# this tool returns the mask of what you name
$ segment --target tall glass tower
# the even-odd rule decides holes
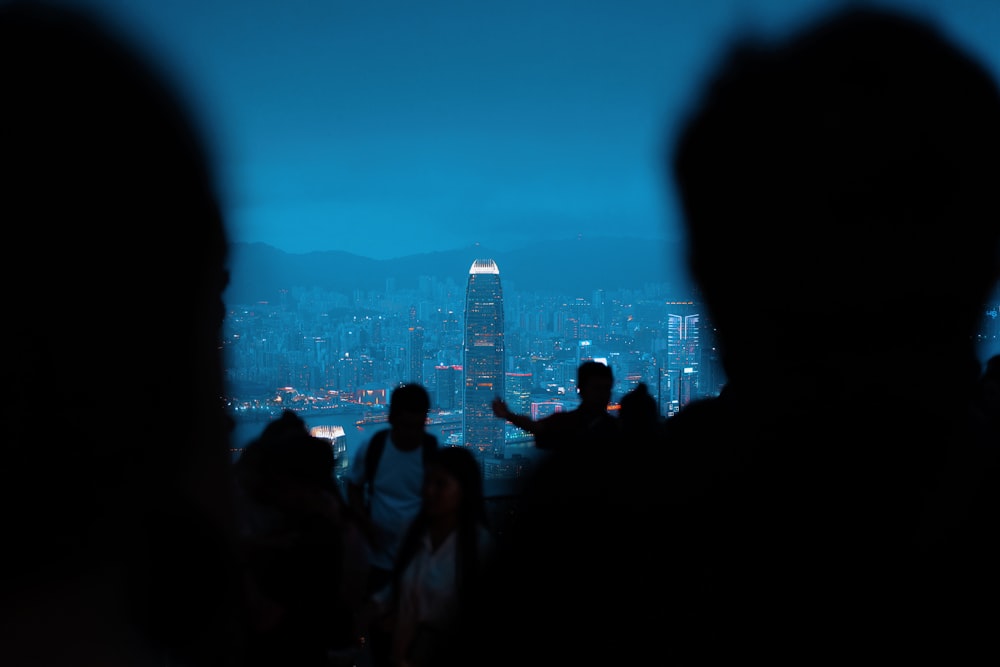
[[[668,385],[668,405],[665,414],[672,414],[700,395],[699,388],[699,359],[700,355],[699,336],[699,328],[700,314],[685,312],[681,314],[668,314],[666,318],[667,340],[667,372],[670,378]],[[689,304],[672,304],[682,306],[683,310],[690,311],[693,306]]]
[[[493,414],[491,404],[495,397],[504,397],[504,327],[503,300],[499,269],[493,259],[476,259],[470,268],[466,293],[463,365],[465,378],[463,416],[464,445],[481,453],[502,457],[504,452],[504,422]]]

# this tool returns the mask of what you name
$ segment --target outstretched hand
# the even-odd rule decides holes
[[[507,419],[510,417],[511,413],[508,406],[503,399],[499,397],[495,397],[492,402],[491,405],[494,415],[500,418]]]

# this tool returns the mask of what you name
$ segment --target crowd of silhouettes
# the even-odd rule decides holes
[[[609,365],[588,361],[578,367],[579,409],[538,420],[515,414],[498,398],[493,413],[530,433],[549,454],[525,485],[515,522],[498,532],[485,518],[481,464],[465,447],[441,447],[426,430],[430,398],[420,384],[402,385],[390,395],[389,427],[358,448],[342,496],[332,447],[292,412],[282,413],[232,463],[220,349],[228,240],[200,130],[165,74],[92,15],[33,2],[0,5],[2,189],[8,209],[7,242],[19,259],[5,264],[8,311],[17,315],[3,330],[12,395],[5,399],[7,476],[0,488],[6,539],[0,629],[0,662],[11,665],[245,667],[346,665],[370,660],[372,667],[455,667],[461,665],[821,663],[991,660],[1000,592],[1000,355],[980,364],[974,337],[1000,272],[1000,94],[993,76],[931,21],[894,10],[848,6],[775,38],[748,35],[730,45],[666,149],[665,167],[680,195],[691,269],[715,331],[727,382],[719,395],[692,402],[665,421],[644,384],[624,395],[617,419],[608,413],[614,376]],[[57,308],[24,285],[24,268],[66,276]],[[108,409],[109,396],[140,395],[147,409]],[[51,392],[73,393],[53,412]],[[150,349],[170,355],[145,369]]]
[[[425,430],[430,398],[423,386],[412,383],[399,386],[390,395],[389,427],[378,431],[356,451],[346,485],[355,505],[344,500],[335,476],[336,463],[331,442],[311,435],[303,419],[287,409],[244,449],[235,466],[241,523],[249,633],[246,664],[250,667],[273,665],[384,665],[394,667],[430,667],[449,659],[458,614],[468,605],[480,581],[480,565],[492,552],[493,535],[486,512],[481,466],[471,451],[460,447],[440,447],[435,437]]]

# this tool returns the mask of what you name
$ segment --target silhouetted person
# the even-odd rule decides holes
[[[621,539],[621,525],[632,527],[632,492],[612,492],[612,479],[633,478],[636,467],[650,464],[628,455],[620,446],[620,421],[608,412],[614,382],[612,368],[593,359],[579,364],[577,376],[581,403],[576,409],[535,420],[512,413],[500,398],[493,402],[494,414],[534,434],[537,446],[550,453],[536,465],[517,499],[515,511],[500,528],[495,555],[485,568],[475,608],[462,616],[454,664],[593,664],[609,658],[612,642],[617,650],[619,641],[608,638],[605,652],[596,642],[622,620],[622,609],[601,610],[599,601],[629,573],[620,571],[623,550],[633,546]],[[565,632],[582,640],[579,647],[567,646]],[[639,559],[627,566],[634,570]]]
[[[554,413],[536,420],[530,416],[513,413],[502,397],[496,397],[491,404],[494,415],[532,434],[537,448],[542,450],[557,451],[583,446],[589,440],[607,437],[617,430],[617,424],[608,411],[614,384],[613,371],[609,366],[597,361],[590,360],[581,363],[577,370],[577,388],[580,398],[580,404],[572,410]]]
[[[335,477],[335,456],[329,441],[311,436],[304,422],[293,412],[286,410],[264,428],[260,436],[247,446],[237,464],[245,518],[242,543],[247,575],[248,609],[252,632],[248,645],[248,666],[266,667],[280,664],[330,666],[332,653],[351,663],[360,649],[354,619],[365,600],[364,578],[367,574],[367,552],[362,533],[340,493]]]
[[[1000,98],[991,75],[929,23],[887,12],[854,8],[776,44],[748,41],[733,49],[684,127],[672,158],[689,238],[689,263],[716,328],[728,383],[719,398],[692,405],[666,423],[665,443],[676,453],[666,483],[688,507],[677,512],[692,589],[680,614],[694,641],[728,638],[730,650],[792,662],[824,645],[827,656],[942,657],[984,646],[987,619],[975,607],[996,594],[996,449],[1000,439],[979,429],[968,416],[978,377],[973,334],[998,277],[1000,206],[994,187],[1000,172]],[[934,325],[909,320],[911,314],[939,309],[947,313]]]
[[[421,509],[404,535],[390,582],[373,596],[369,616],[389,618],[392,638],[391,663],[397,666],[421,667],[440,664],[450,656],[458,617],[469,609],[477,590],[480,569],[492,552],[493,541],[485,504],[482,470],[471,450],[463,447],[443,447],[434,451],[426,462]]]
[[[11,665],[226,665],[239,660],[239,602],[229,445],[230,424],[224,408],[221,355],[222,293],[227,281],[227,238],[218,203],[211,164],[197,126],[167,76],[124,38],[91,14],[34,3],[5,3],[0,9],[0,186],[6,257],[2,265],[5,315],[3,482],[0,486],[4,552],[0,630],[0,663]]]
[[[381,589],[390,581],[400,544],[407,529],[420,510],[425,469],[424,462],[429,452],[438,447],[438,441],[426,428],[430,405],[429,395],[423,385],[412,383],[396,387],[391,393],[389,403],[388,428],[378,431],[358,449],[352,462],[347,481],[348,502],[365,524],[369,543],[369,572],[367,586],[368,594]],[[374,667],[384,667],[389,661],[389,639],[378,622],[369,626],[367,647]],[[369,453],[377,447],[378,457]]]
[[[648,442],[656,436],[662,423],[656,399],[649,392],[648,386],[644,383],[640,382],[635,388],[624,395],[620,402],[618,421],[621,429],[621,437],[625,443],[637,443]]]
[[[504,638],[478,654],[485,664],[729,664],[752,661],[770,664],[937,661],[968,662],[971,655],[994,655],[995,615],[988,610],[998,595],[997,435],[972,416],[980,375],[974,344],[975,329],[998,277],[1000,226],[1000,98],[991,75],[930,23],[886,10],[846,8],[776,41],[745,39],[731,47],[683,124],[669,155],[687,228],[690,267],[717,330],[727,384],[718,397],[690,404],[665,422],[655,458],[624,463],[609,453],[590,468],[594,485],[607,484],[604,501],[576,508],[592,519],[547,540],[544,514],[528,538],[509,543],[475,623]],[[480,634],[469,641],[470,656],[487,638]],[[615,512],[616,500],[628,497],[627,511]],[[517,625],[494,626],[504,618],[517,618]]]

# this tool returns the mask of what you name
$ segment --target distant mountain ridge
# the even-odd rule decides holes
[[[394,279],[397,289],[415,289],[422,275],[444,280],[450,279],[463,290],[471,263],[477,259],[493,259],[499,267],[503,286],[511,288],[588,296],[593,290],[640,289],[646,284],[665,283],[681,286],[687,284],[686,269],[681,265],[679,247],[662,241],[620,238],[595,238],[542,242],[513,251],[495,251],[479,246],[409,256],[388,260],[376,260],[337,250],[292,254],[263,243],[236,243],[231,246],[230,266],[231,280],[224,297],[227,304],[245,304],[276,299],[281,290],[299,287],[313,287],[348,294],[358,290],[384,290],[389,279]]]

